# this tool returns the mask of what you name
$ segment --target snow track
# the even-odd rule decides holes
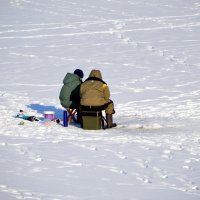
[[[200,138],[199,134],[200,106],[199,76],[200,72],[199,46],[200,24],[199,2],[197,0],[185,1],[177,0],[172,2],[155,0],[146,1],[114,0],[104,0],[100,1],[84,0],[67,1],[61,0],[52,1],[26,0],[11,0],[2,2],[0,24],[0,153],[0,199],[10,200],[17,199],[50,200],[108,200],[112,199],[121,200],[140,200],[163,199],[200,200]],[[53,110],[58,118],[62,119],[62,110],[58,98],[64,76],[76,68],[83,68],[86,79],[92,68],[97,68],[101,70],[105,81],[109,84],[116,111],[114,119],[118,124],[117,128],[94,131],[87,131],[72,123],[69,127],[65,128],[61,124],[24,121],[24,125],[19,125],[21,120],[14,117],[21,109],[42,119],[44,110]]]
[[[1,164],[1,169],[7,177],[12,177],[12,183],[3,178],[0,184],[1,196],[6,198],[10,196],[17,199],[24,199],[28,198],[37,199],[79,199],[80,195],[87,195],[78,189],[79,195],[73,193],[76,181],[79,180],[79,185],[87,192],[89,187],[84,186],[84,183],[87,179],[89,185],[92,183],[98,184],[94,187],[104,190],[103,184],[110,188],[112,184],[113,190],[125,189],[134,192],[139,189],[155,192],[158,194],[162,191],[166,191],[173,196],[176,195],[186,198],[199,199],[199,179],[194,175],[198,173],[200,165],[200,141],[198,131],[188,132],[186,128],[177,126],[165,127],[158,124],[148,124],[139,120],[140,124],[134,124],[137,119],[132,119],[132,125],[125,119],[123,125],[113,129],[101,131],[86,131],[72,125],[67,129],[55,123],[50,126],[45,126],[39,122],[26,122],[22,127],[17,124],[22,120],[13,118],[16,109],[25,108],[30,113],[41,117],[41,114],[29,108],[22,107],[30,102],[35,102],[26,96],[13,95],[3,92],[0,97],[1,101],[1,130],[0,149],[2,153],[0,158]],[[62,187],[57,188],[53,188],[53,184],[62,182]],[[120,194],[112,194],[115,198],[124,199]],[[95,193],[91,193],[92,197],[95,198]],[[120,121],[120,118],[116,117],[116,121]],[[107,188],[105,193],[110,194]],[[131,194],[124,193],[127,197]],[[12,101],[8,100],[12,95]],[[41,192],[40,186],[44,189]],[[101,198],[108,198],[100,195]],[[48,187],[43,187],[46,183]],[[48,191],[50,186],[51,192]],[[41,104],[40,107],[45,106]]]

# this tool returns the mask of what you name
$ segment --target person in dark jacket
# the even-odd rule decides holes
[[[78,109],[80,104],[80,86],[82,82],[82,78],[84,77],[84,74],[82,70],[81,69],[77,69],[73,72],[75,73],[67,73],[63,81],[63,85],[64,84],[61,89],[59,97],[61,105],[65,108],[71,108]]]
[[[93,110],[105,110],[106,115],[107,127],[107,128],[111,128],[116,126],[116,123],[113,123],[113,118],[112,116],[115,112],[114,108],[113,101],[109,99],[110,97],[110,93],[108,85],[102,80],[102,76],[100,70],[97,70],[93,69],[90,73],[89,78],[84,81],[81,85],[80,92],[81,101],[80,103],[82,108],[88,110],[86,109]]]

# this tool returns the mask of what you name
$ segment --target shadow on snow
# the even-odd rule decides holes
[[[52,106],[37,104],[31,104],[26,106],[31,109],[36,111],[41,114],[44,114],[45,111],[51,111],[55,112],[55,118],[62,119],[63,117],[63,109],[55,108],[57,107]]]

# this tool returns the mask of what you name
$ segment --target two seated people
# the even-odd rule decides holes
[[[110,93],[109,88],[106,83],[102,80],[102,76],[100,70],[97,70],[93,69],[90,73],[89,77],[83,82],[82,83],[82,79],[84,76],[83,70],[77,69],[72,73],[67,73],[63,81],[63,85],[61,89],[59,98],[62,106],[67,109],[69,108],[76,109],[77,111],[77,119],[82,125],[82,120],[81,111],[83,110],[100,111],[105,110],[106,116],[107,127],[105,128],[109,128],[116,127],[116,123],[113,123],[113,114],[115,113],[114,106],[112,100],[108,99],[110,98]]]

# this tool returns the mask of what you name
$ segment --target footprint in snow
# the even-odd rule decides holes
[[[167,150],[163,151],[162,159],[163,158],[167,158],[168,159],[172,158],[172,157],[171,153],[172,154],[171,150]]]
[[[43,160],[41,156],[36,154],[31,154],[30,157],[31,159],[37,162],[42,162]]]
[[[151,183],[153,182],[149,179],[145,178],[144,180],[143,178],[144,183]]]
[[[93,151],[98,151],[98,148],[94,146],[84,145],[77,145],[79,146],[86,149]]]
[[[126,43],[130,43],[130,38],[126,37],[128,38],[123,38],[123,41]]]
[[[149,184],[153,182],[149,179],[151,178],[146,177],[142,178],[143,177],[138,177],[138,181],[139,180],[145,183],[149,183]]]
[[[155,51],[155,48],[152,46],[148,46],[145,48],[149,51],[153,51],[151,52]]]
[[[55,140],[51,142],[54,144],[59,144],[64,141],[61,140]]]
[[[9,187],[6,185],[2,185],[1,183],[0,188],[3,189],[7,189]]]
[[[7,144],[4,142],[3,141],[0,145],[2,146],[6,146]]]
[[[164,174],[160,176],[162,179],[167,179],[168,177],[168,175]]]
[[[162,169],[157,167],[153,167],[154,171],[158,174],[159,177],[163,179],[167,179],[168,178],[167,171],[166,171]]]
[[[127,172],[126,171],[113,168],[112,168],[110,169],[109,170],[109,171],[121,174],[126,175],[127,175]]]
[[[189,164],[192,162],[190,159],[187,159],[183,162]]]
[[[124,152],[120,152],[116,155],[120,158],[123,159],[127,159],[127,156],[124,155]]]
[[[34,160],[38,162],[40,162],[44,160],[39,156]]]
[[[197,186],[193,186],[192,189],[195,190],[200,190],[200,188]]]
[[[187,165],[183,165],[182,168],[185,169],[190,169],[191,167]]]
[[[126,23],[123,23],[115,22],[115,29],[119,30],[123,29],[126,25]]]

